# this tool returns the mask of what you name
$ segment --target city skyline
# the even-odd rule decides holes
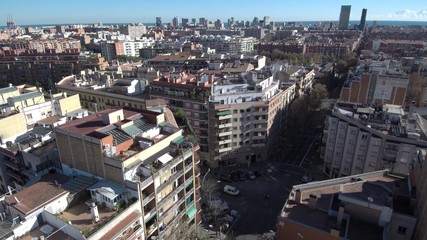
[[[427,8],[419,9],[419,1],[411,0],[391,4],[387,1],[370,1],[366,0],[345,2],[337,1],[330,1],[320,4],[313,0],[304,0],[306,4],[274,0],[267,2],[243,1],[239,0],[230,2],[222,0],[217,1],[213,4],[202,4],[197,1],[189,0],[184,3],[167,0],[161,2],[139,2],[124,0],[119,2],[110,0],[102,1],[87,1],[77,0],[72,3],[47,0],[41,5],[39,1],[19,0],[3,0],[0,12],[0,25],[4,25],[7,15],[12,15],[16,24],[21,25],[44,24],[87,23],[103,22],[108,23],[120,23],[133,22],[154,23],[157,16],[161,17],[163,24],[169,23],[176,15],[180,21],[183,18],[197,18],[204,17],[212,21],[220,18],[223,22],[232,17],[236,20],[246,20],[250,21],[255,17],[269,16],[272,21],[338,21],[341,5],[351,5],[350,21],[360,20],[363,7],[368,9],[367,21],[376,20],[405,21],[427,21]]]

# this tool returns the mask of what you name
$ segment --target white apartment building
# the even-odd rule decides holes
[[[324,162],[324,172],[331,177],[338,177],[359,174],[384,169],[388,169],[395,174],[405,175],[409,173],[415,161],[419,158],[421,151],[425,151],[427,147],[427,142],[424,136],[424,121],[420,115],[416,114],[409,115],[404,113],[403,109],[399,106],[386,104],[381,108],[376,109],[368,107],[366,108],[342,104],[336,106],[326,120],[323,141],[326,144],[323,150]]]

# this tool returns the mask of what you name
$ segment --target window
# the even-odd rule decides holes
[[[237,114],[238,112],[238,110],[233,110],[233,114]]]
[[[402,226],[399,226],[397,232],[399,234],[406,235],[406,232],[407,228]]]

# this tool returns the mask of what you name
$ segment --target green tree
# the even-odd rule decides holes
[[[178,108],[173,112],[174,114],[174,116],[179,126],[183,126],[187,124],[186,118],[186,114],[184,110],[182,108]]]
[[[319,109],[321,106],[322,100],[326,99],[328,96],[328,94],[326,86],[322,84],[315,84],[308,98],[308,101],[309,109],[314,110]]]

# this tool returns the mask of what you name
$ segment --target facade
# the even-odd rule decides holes
[[[127,35],[129,35],[132,40],[140,39],[147,32],[146,27],[145,25],[138,23],[139,24],[135,24],[120,26],[119,29],[120,33]]]
[[[198,146],[186,141],[182,135],[182,131],[165,121],[165,114],[125,107],[106,110],[82,119],[71,121],[55,129],[58,148],[63,168],[63,172],[67,175],[73,175],[80,172],[94,175],[122,186],[140,201],[138,211],[144,222],[143,226],[145,239],[155,236],[160,239],[173,239],[178,233],[172,229],[177,225],[189,223],[188,228],[194,228],[201,220],[199,199],[200,173],[197,167],[198,159],[194,152],[198,150]],[[95,190],[100,186],[89,188]]]
[[[102,75],[97,72],[88,71],[79,76],[74,75],[66,77],[60,81],[56,87],[59,91],[74,95],[75,94],[79,95],[81,106],[91,111],[100,111],[105,110],[112,106],[127,106],[145,110],[145,101],[148,97],[148,95],[142,93],[146,85],[145,81],[134,79],[124,79],[119,76],[123,76],[116,72],[103,72]]]
[[[285,108],[295,95],[295,87],[290,87],[282,89],[278,80],[274,75],[275,70],[265,67],[260,70],[254,70],[248,67],[252,64],[234,64],[215,70],[206,70],[200,75],[194,75],[182,73],[171,74],[152,82],[150,86],[150,99],[158,98],[165,99],[168,105],[172,108],[184,110],[192,131],[200,145],[200,155],[202,160],[211,167],[226,166],[240,163],[247,164],[253,162],[266,160],[273,147],[285,114]]]
[[[47,101],[45,97],[36,87],[29,85],[23,85],[15,87],[13,86],[6,88],[0,89],[0,93],[3,90],[2,98],[7,100],[3,100],[4,103],[0,106],[0,111],[6,116],[10,113],[22,112],[24,116],[24,123],[29,126],[36,123],[41,120],[54,115],[59,115],[64,116],[75,117],[76,111],[80,110],[80,101],[78,95],[69,95],[60,93],[51,95]],[[20,122],[16,124],[19,126]]]
[[[281,240],[288,239],[292,240],[309,239],[329,240],[342,239],[374,239],[411,240],[414,233],[414,227],[417,219],[414,213],[416,201],[413,182],[407,177],[401,177],[385,170],[334,179],[308,183],[294,186],[278,218],[276,239]]]
[[[339,20],[338,27],[339,30],[347,30],[349,25],[349,21],[351,9],[351,6],[349,5],[342,5],[341,8]]]
[[[426,205],[427,201],[427,190],[426,192],[427,186],[427,171],[425,166],[426,162],[425,163],[426,157],[426,151],[422,150],[420,154],[419,162],[419,166],[415,168],[413,176],[415,177],[416,187],[416,194],[418,201],[416,210],[417,216],[417,221],[416,228],[414,232],[414,239],[419,240],[427,240],[427,233],[424,226],[427,222],[427,209]]]
[[[394,65],[393,62],[385,61],[379,61],[377,62],[371,62],[367,64],[362,64],[353,72],[349,76],[341,90],[340,101],[348,103],[361,104],[385,104],[404,105],[409,84],[409,75],[402,71],[394,69],[399,69],[399,66]]]
[[[324,158],[324,172],[331,177],[336,177],[347,176],[384,169],[389,169],[394,173],[403,175],[407,175],[413,166],[421,151],[425,151],[427,147],[427,142],[423,136],[424,122],[423,118],[417,115],[411,114],[405,114],[401,106],[386,104],[380,107],[366,107],[349,104],[338,104],[327,118],[325,125],[323,141],[326,144],[323,150]]]

